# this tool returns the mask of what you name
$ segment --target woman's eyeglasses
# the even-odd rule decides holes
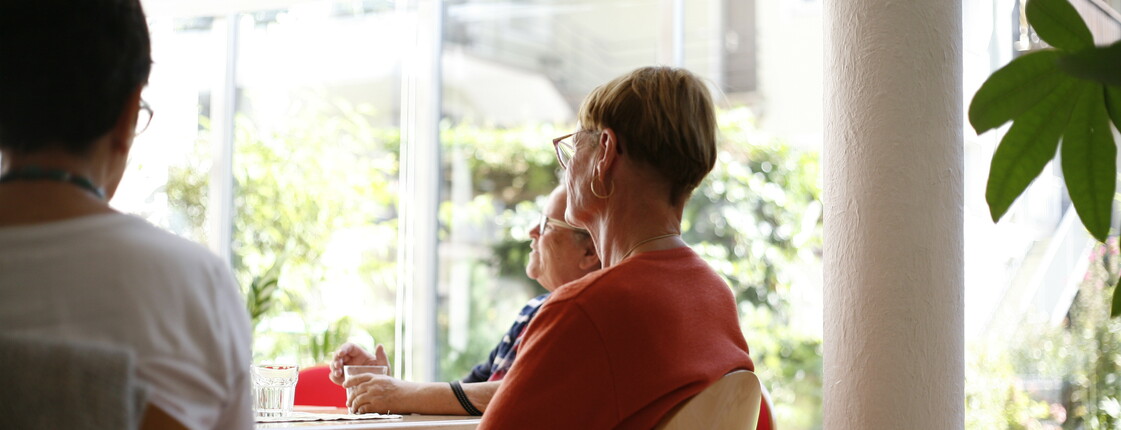
[[[149,105],[145,100],[141,100],[134,132],[134,135],[138,135],[144,132],[148,127],[153,116],[153,112]]]
[[[546,231],[546,226],[550,225],[578,232],[587,233],[587,230],[569,224],[561,220],[542,215],[541,219],[538,226],[538,233],[542,234]]]
[[[562,169],[566,169],[575,152],[575,140],[574,136],[580,132],[578,131],[554,139],[552,140],[558,161]]]
[[[562,169],[567,169],[568,166],[576,151],[577,142],[576,137],[579,133],[590,132],[589,130],[578,130],[578,131],[553,139],[553,143],[558,161]]]

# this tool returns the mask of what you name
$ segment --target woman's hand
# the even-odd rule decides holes
[[[413,395],[417,384],[412,383],[388,376],[370,373],[355,375],[344,382],[343,386],[347,388],[353,388],[353,395],[347,397],[347,406],[349,411],[354,414],[373,413],[391,413],[395,411],[402,412],[403,405],[399,402],[410,399]]]
[[[335,383],[339,385],[343,385],[345,377],[343,371],[343,366],[348,365],[371,365],[390,366],[388,358],[381,343],[376,346],[374,355],[355,344],[349,342],[342,345],[334,354],[333,360],[329,363],[330,369],[330,379]]]

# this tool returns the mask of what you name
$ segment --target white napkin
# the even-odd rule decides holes
[[[401,419],[402,415],[390,414],[369,413],[363,414],[347,414],[325,413],[324,414],[305,412],[292,412],[285,416],[269,417],[256,417],[256,423],[291,422],[320,421],[336,421],[340,420],[349,421],[362,420]]]

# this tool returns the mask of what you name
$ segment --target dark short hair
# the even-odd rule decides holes
[[[148,29],[139,0],[0,0],[0,148],[18,153],[32,153],[46,149],[60,147],[72,153],[85,154],[94,140],[108,132],[115,124],[133,90],[147,82],[152,65]]]
[[[585,99],[577,115],[583,129],[596,131],[611,127],[619,140],[617,149],[634,160],[646,163],[655,168],[671,186],[669,198],[671,204],[682,204],[714,166],[716,159],[716,130],[715,109],[709,92],[703,81],[688,70],[668,67],[643,67],[615,79],[593,90]]]

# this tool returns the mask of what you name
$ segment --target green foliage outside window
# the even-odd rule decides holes
[[[756,366],[755,372],[770,393],[778,429],[820,429],[822,421],[822,393],[823,373],[822,340],[819,336],[811,335],[793,330],[769,308],[742,306],[748,310],[740,313],[741,326],[750,349],[750,354]]]
[[[1108,299],[1113,293],[1112,281],[1121,273],[1121,261],[1116,238],[1112,238],[1105,244],[1099,244],[1092,253],[1089,269],[1062,324],[1057,326],[1046,322],[1028,320],[1018,327],[1016,339],[1004,345],[992,340],[973,346],[967,357],[966,374],[967,428],[1016,429],[1050,428],[1100,430],[1121,428],[1121,321],[1110,317],[1110,304]]]
[[[375,290],[375,295],[393,304],[395,287],[396,230],[396,186],[399,152],[399,132],[395,129],[373,127],[370,120],[374,113],[369,107],[354,107],[340,104],[331,115],[297,116],[281,130],[259,130],[249,119],[239,116],[235,142],[234,183],[235,191],[232,256],[235,279],[243,286],[255,330],[255,357],[266,359],[284,355],[300,355],[300,365],[322,363],[322,350],[333,350],[345,337],[325,333],[344,323],[336,317],[325,321],[303,320],[307,333],[264,333],[259,323],[286,312],[303,314],[315,305],[308,303],[325,274],[321,258],[330,241],[347,234],[370,238],[370,246],[363,248],[358,277],[365,281],[358,288]],[[172,209],[182,216],[194,238],[205,237],[205,217],[209,186],[210,155],[208,133],[203,134],[189,160],[169,172],[167,191]],[[360,329],[380,334],[377,339],[392,349],[392,322],[393,315],[385,315],[385,322]]]
[[[310,355],[312,363],[327,363],[333,356],[334,351],[342,344],[347,341],[352,329],[352,325],[349,317],[344,317],[332,323],[325,331],[318,333],[314,333],[309,336],[308,343],[308,354]]]
[[[820,166],[818,153],[797,150],[784,143],[756,136],[753,117],[747,109],[738,109],[721,113],[719,122],[721,135],[717,165],[694,193],[686,208],[683,221],[684,237],[731,284],[739,302],[769,308],[782,322],[786,318],[788,290],[793,272],[820,258],[821,242]]]
[[[1091,266],[1069,314],[1068,328],[1061,339],[1068,345],[1065,349],[1075,352],[1070,355],[1070,371],[1066,383],[1070,398],[1063,401],[1069,418],[1062,428],[1112,429],[1121,428],[1121,320],[1110,318],[1111,307],[1109,297],[1117,297],[1112,282],[1121,272],[1121,255],[1119,255],[1117,238],[1113,238],[1098,246],[1091,261]]]
[[[1041,429],[1044,422],[1051,423],[1051,411],[1047,402],[1032,398],[1019,382],[1019,377],[1010,357],[1010,353],[999,348],[991,348],[975,345],[966,354],[965,379],[966,417],[965,428],[970,429],[1016,430]]]

